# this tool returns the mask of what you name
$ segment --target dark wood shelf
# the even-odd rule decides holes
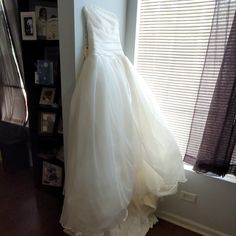
[[[39,110],[42,111],[53,111],[57,112],[58,110],[62,110],[62,109],[61,105],[55,104],[50,105],[44,104],[39,104]]]
[[[63,143],[63,134],[61,134],[57,133],[59,134],[49,135],[45,135],[41,134],[43,135],[38,134],[35,138],[36,139],[40,142],[42,143],[46,142],[44,143],[54,143],[55,145],[59,144],[57,145],[62,145]]]
[[[61,94],[60,67],[60,61],[59,40],[48,40],[43,38],[39,38],[36,40],[21,40],[22,48],[22,54],[24,67],[25,81],[29,112],[29,131],[31,139],[31,148],[33,163],[33,167],[35,184],[42,189],[48,191],[61,194],[64,186],[56,187],[50,185],[44,185],[42,180],[43,174],[43,163],[47,162],[60,167],[63,171],[62,179],[64,179],[64,164],[61,160],[54,158],[49,159],[40,157],[40,153],[44,153],[46,155],[54,150],[59,150],[63,145],[63,134],[58,133],[59,120],[62,119]],[[37,60],[50,60],[53,64],[53,77],[54,83],[51,85],[35,84],[35,73],[37,70]],[[50,0],[50,4],[48,0],[36,1],[38,0],[18,0],[19,10],[21,12],[30,11],[34,11],[35,6],[56,7],[57,5],[57,0]],[[43,88],[55,88],[55,96],[53,100],[54,104],[50,105],[40,104],[40,100]],[[53,125],[53,131],[49,133],[41,133],[42,127],[48,121],[48,132]],[[44,113],[54,113],[55,118],[50,120],[47,114],[41,115]],[[52,122],[54,122],[52,126]]]
[[[27,47],[31,46],[35,47],[36,45],[39,46],[40,46],[40,45],[44,47],[47,46],[53,45],[55,46],[59,46],[59,40],[44,40],[38,39],[36,40],[22,40],[23,47],[24,46],[29,46]]]

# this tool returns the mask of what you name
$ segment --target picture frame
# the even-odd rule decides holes
[[[21,19],[21,26],[22,36],[22,40],[35,40],[37,39],[36,28],[36,19],[35,12],[31,11],[33,12],[22,12],[20,13]]]
[[[53,105],[55,96],[55,88],[42,88],[40,99],[39,104],[44,105]]]
[[[54,129],[56,118],[56,113],[54,112],[41,112],[40,114],[40,118],[39,133],[43,135],[52,135],[54,131]]]
[[[48,19],[47,24],[47,40],[58,40],[59,38],[58,23],[58,18],[55,17],[55,18]]]
[[[54,7],[42,5],[36,5],[35,8],[36,19],[37,31],[37,35],[39,38],[40,39],[58,39],[58,24],[51,26],[50,25],[52,20],[54,21],[53,19],[57,19],[58,14],[57,9],[57,7]],[[53,37],[51,36],[54,31]],[[52,31],[51,29],[52,27]]]
[[[37,60],[37,80],[36,80],[38,84],[44,85],[48,85],[50,86],[54,84],[54,79],[53,62],[51,60],[47,60],[45,59],[43,60]]]
[[[59,166],[46,161],[43,161],[42,176],[42,185],[44,185],[56,187],[62,187],[63,179],[63,171],[62,167]]]

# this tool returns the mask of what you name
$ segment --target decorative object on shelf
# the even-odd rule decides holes
[[[24,40],[36,40],[36,21],[35,12],[21,12],[21,20],[22,38]]]
[[[37,27],[37,36],[42,39],[58,39],[58,27],[53,26],[54,30],[55,31],[49,31],[54,32],[55,38],[50,38],[48,38],[48,34],[51,22],[52,19],[57,19],[57,14],[58,16],[57,10],[58,9],[54,7],[40,6],[35,6],[36,17]],[[50,32],[50,37],[53,35]]]
[[[55,88],[42,88],[40,99],[40,102],[38,102],[42,105],[52,105],[54,101],[55,93]]]
[[[48,60],[38,60],[37,62],[37,66],[38,80],[39,84],[44,85],[52,85],[54,84],[53,73],[53,62]]]
[[[57,40],[59,39],[58,30],[58,18],[50,18],[49,20],[48,18],[47,25],[47,40]]]
[[[42,179],[42,183],[43,185],[47,185],[57,187],[62,187],[62,183],[63,175],[62,167],[58,166],[54,164],[52,164],[46,161],[43,161]]]
[[[37,6],[35,7],[36,17],[37,33],[37,35],[40,39],[40,36],[43,40],[43,38],[46,39],[47,31],[47,11],[45,7]]]
[[[40,126],[39,128],[40,134],[51,135],[53,134],[54,130],[54,126],[56,118],[56,113],[52,112],[41,112],[40,117]]]

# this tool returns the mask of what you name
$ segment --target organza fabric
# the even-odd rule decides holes
[[[68,143],[68,151],[66,163],[65,190],[65,196],[61,222],[67,233],[73,235],[98,236],[102,235],[111,236],[143,236],[156,221],[154,214],[159,197],[175,193],[179,181],[185,182],[185,178],[182,160],[177,144],[164,121],[158,108],[142,80],[135,71],[132,65],[122,51],[119,35],[119,26],[116,17],[111,13],[93,6],[83,7],[87,23],[88,41],[88,53],[74,91],[71,104]]]

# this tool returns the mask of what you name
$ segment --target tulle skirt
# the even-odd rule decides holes
[[[156,207],[158,198],[175,192],[179,181],[185,182],[185,177],[181,155],[177,145],[162,117],[160,111],[142,80],[136,73],[132,65],[124,55],[106,55],[90,54],[85,61],[82,71],[75,88],[71,103],[68,141],[67,146],[68,150],[66,163],[65,196],[61,222],[65,229],[72,235],[82,235],[91,236],[106,235],[135,236],[144,235],[150,226],[156,221],[152,214]],[[140,227],[139,232],[134,231],[138,223]],[[127,230],[125,235],[122,230]]]

